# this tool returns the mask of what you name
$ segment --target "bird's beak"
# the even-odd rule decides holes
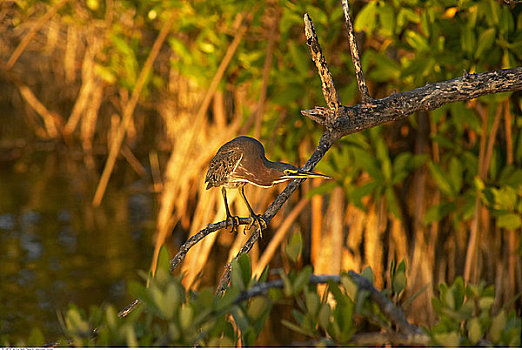
[[[286,177],[289,178],[295,179],[296,178],[318,178],[331,179],[331,177],[321,174],[308,171],[300,170],[296,170],[294,171],[290,171],[286,173]]]

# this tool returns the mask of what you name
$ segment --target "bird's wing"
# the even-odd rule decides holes
[[[207,172],[205,182],[208,182],[207,189],[216,186],[220,186],[224,184],[227,176],[231,174],[236,168],[243,157],[243,153],[236,150],[227,150],[229,151],[218,152],[211,161],[209,168]]]

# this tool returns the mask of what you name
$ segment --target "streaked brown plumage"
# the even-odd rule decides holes
[[[222,194],[224,199],[227,216],[227,227],[228,225],[228,219],[232,219],[232,230],[236,229],[239,223],[239,217],[231,215],[228,206],[226,195],[226,188],[238,188],[250,212],[252,220],[251,225],[257,221],[261,230],[263,229],[261,221],[267,226],[261,215],[255,214],[244,194],[244,186],[248,183],[262,187],[270,187],[277,183],[297,178],[312,178],[317,177],[330,178],[327,176],[311,172],[300,170],[293,165],[281,162],[271,162],[265,156],[264,147],[260,142],[253,138],[245,136],[239,136],[223,145],[218,151],[211,161],[206,177],[207,189],[214,187],[222,187]]]

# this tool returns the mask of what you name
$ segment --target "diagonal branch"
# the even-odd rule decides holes
[[[349,44],[350,52],[354,66],[355,72],[359,90],[361,94],[363,103],[370,103],[372,99],[369,94],[367,86],[365,82],[364,76],[360,60],[359,53],[350,16],[348,0],[342,0],[342,4],[345,20],[345,24],[348,36],[348,40]]]
[[[307,42],[306,42],[309,47],[311,57],[317,68],[322,82],[322,89],[325,100],[330,113],[331,112],[330,116],[333,117],[341,106],[341,102],[333,81],[333,78],[327,66],[325,58],[323,54],[311,19],[309,15],[306,12],[304,16],[305,32]]]

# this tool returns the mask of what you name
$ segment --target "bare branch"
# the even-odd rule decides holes
[[[363,104],[364,103],[369,103],[372,99],[369,94],[367,86],[365,82],[364,76],[360,60],[359,53],[350,16],[348,0],[342,0],[342,4],[345,20],[345,24],[347,32],[349,44],[350,52],[354,66],[355,70],[355,74],[357,81],[359,90],[361,94]]]
[[[315,64],[321,77],[323,94],[331,116],[333,118],[337,111],[342,105],[338,94],[334,84],[332,76],[329,70],[324,57],[312,22],[309,15],[306,12],[304,16],[305,33],[312,60]]]
[[[379,307],[385,316],[398,326],[400,330],[408,334],[417,334],[421,331],[417,327],[413,326],[407,321],[402,309],[398,308],[389,300],[375,288],[370,281],[353,271],[349,271],[348,274],[357,285],[358,287],[368,291],[370,293],[370,297]]]
[[[373,100],[371,104],[359,104],[352,107],[343,106],[334,120],[331,130],[336,139],[360,131],[388,122],[400,120],[416,112],[433,110],[445,104],[473,99],[484,95],[518,90],[522,90],[522,67],[475,74],[467,74],[461,77],[446,81],[430,84],[402,93],[397,93],[382,99]],[[327,114],[324,109],[302,110],[302,114],[314,120],[325,120]],[[327,124],[326,120],[323,124]]]
[[[259,283],[255,285],[250,289],[242,291],[238,295],[233,303],[239,303],[246,300],[250,299],[256,296],[263,295],[267,294],[269,289],[280,289],[284,288],[284,283],[282,279]],[[322,284],[326,283],[331,280],[336,283],[340,283],[340,275],[311,275],[308,284]]]

